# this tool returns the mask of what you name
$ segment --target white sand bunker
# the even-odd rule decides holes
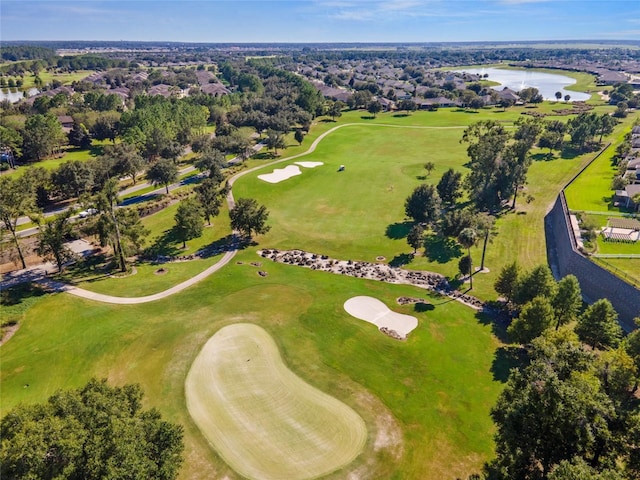
[[[358,319],[366,321],[375,325],[383,332],[392,336],[391,331],[396,333],[399,338],[405,339],[409,333],[417,327],[418,323],[418,319],[410,315],[400,314],[392,311],[382,302],[376,298],[365,296],[358,296],[347,300],[344,304],[344,309],[351,315]]]
[[[306,168],[315,168],[315,167],[323,165],[323,162],[322,162],[303,161],[299,162],[295,162],[295,164],[299,165]]]
[[[299,166],[295,165],[290,165],[282,169],[274,169],[273,173],[258,175],[258,178],[269,183],[275,184],[288,179],[294,176],[301,175],[302,173]]]

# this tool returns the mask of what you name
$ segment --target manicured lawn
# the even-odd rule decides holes
[[[133,306],[106,305],[58,293],[38,298],[24,309],[24,319],[17,333],[1,350],[0,394],[3,413],[17,403],[42,401],[58,388],[78,387],[92,376],[107,377],[113,384],[140,383],[147,394],[146,405],[157,407],[168,419],[184,424],[186,449],[182,479],[235,477],[193,422],[185,405],[185,379],[192,363],[209,338],[225,326],[238,323],[258,324],[274,339],[286,367],[310,385],[346,404],[365,420],[368,434],[363,454],[351,464],[328,478],[341,479],[360,468],[359,476],[390,479],[420,479],[465,478],[493,456],[493,427],[489,414],[512,363],[500,348],[503,331],[461,304],[406,285],[392,285],[274,263],[256,256],[254,245],[239,253],[229,265],[204,281],[162,301]],[[313,153],[294,161],[321,161],[325,164],[276,185],[257,180],[257,175],[270,172],[273,166],[244,176],[234,186],[235,197],[254,197],[269,208],[271,232],[256,239],[260,247],[299,248],[345,259],[373,261],[379,254],[398,264],[408,261],[411,249],[405,241],[404,200],[420,182],[435,183],[449,166],[466,173],[466,145],[458,143],[465,126],[482,119],[497,119],[510,126],[526,109],[512,108],[505,111],[484,108],[477,112],[443,109],[409,115],[381,114],[372,120],[366,112],[346,112],[337,123],[320,119],[301,147],[293,144],[281,156],[304,152],[315,138],[337,125],[352,123],[328,135]],[[486,265],[492,272],[476,275],[473,294],[486,298],[495,296],[492,285],[501,267],[516,258],[525,269],[546,261],[543,218],[562,187],[591,156],[535,161],[530,170],[529,182],[516,210],[498,221],[498,234],[488,248]],[[166,264],[167,274],[156,275],[157,265],[138,265],[136,275],[85,282],[82,286],[100,293],[128,296],[153,294],[196,274],[217,260],[213,259]],[[374,326],[346,314],[342,304],[357,294],[376,297],[398,312],[416,316],[420,324],[404,343],[381,334]],[[457,246],[431,240],[425,256],[416,257],[407,267],[456,275],[460,250]],[[143,220],[163,247],[174,252],[180,245],[169,233],[177,205]],[[223,210],[205,239],[189,241],[187,253],[229,234],[227,213]],[[398,296],[426,297],[434,308],[421,311],[395,303]],[[437,167],[426,179],[423,164],[432,160]],[[247,167],[267,164],[266,157],[248,160]],[[476,266],[480,256],[479,246],[471,250]],[[539,111],[551,111],[555,106],[545,101]],[[378,439],[390,445],[376,450]],[[523,201],[527,194],[535,198],[530,204]]]
[[[229,465],[248,478],[263,479],[304,479],[331,473],[348,465],[362,452],[367,439],[367,428],[361,417],[347,405],[311,386],[287,368],[273,339],[265,330],[254,324],[239,323],[222,328],[209,340],[193,363],[186,379],[185,392],[189,412],[202,432]]]
[[[59,158],[48,159],[37,162],[26,164],[11,172],[4,174],[10,177],[16,177],[21,175],[27,168],[31,166],[44,168],[48,170],[53,170],[59,167],[62,163],[73,160],[84,161],[94,158],[102,154],[104,145],[112,144],[107,140],[103,141],[93,140],[92,145],[89,149],[83,149],[72,147],[65,150],[63,155]]]
[[[246,321],[262,326],[275,340],[287,367],[309,384],[349,405],[365,420],[369,434],[363,455],[349,468],[365,468],[373,478],[439,479],[445,477],[466,477],[492,456],[492,424],[488,413],[497,396],[508,364],[495,352],[499,344],[485,320],[475,316],[472,310],[457,303],[433,297],[434,310],[416,313],[411,306],[393,307],[396,311],[418,316],[420,324],[406,342],[399,342],[379,333],[374,326],[350,317],[341,305],[354,295],[371,295],[392,306],[399,295],[427,297],[426,292],[412,287],[372,282],[268,262],[259,268],[248,264],[260,259],[251,248],[236,258],[244,264],[232,264],[196,286],[165,300],[138,306],[105,305],[62,294],[48,295],[29,309],[20,330],[2,349],[1,391],[3,412],[21,402],[42,401],[57,389],[77,387],[92,376],[107,377],[113,384],[140,383],[146,392],[146,406],[156,406],[169,419],[185,425],[186,452],[182,478],[219,478],[230,473],[189,418],[184,397],[184,383],[190,365],[206,341],[224,325]],[[376,437],[402,441],[402,446],[374,451]],[[268,272],[267,278],[257,275],[258,268]],[[346,478],[345,469],[332,478]]]
[[[614,192],[611,188],[612,181],[618,169],[612,162],[617,145],[624,141],[624,136],[631,130],[634,118],[630,116],[617,126],[610,139],[611,145],[565,190],[568,207],[573,211],[621,211],[618,207],[613,206],[611,199]]]
[[[68,73],[54,73],[47,71],[41,71],[39,75],[45,85],[50,83],[54,80],[60,81],[63,85],[78,81],[94,72],[90,70],[81,70]],[[35,86],[35,76],[29,72],[23,78],[23,84],[20,88],[21,90],[25,90]],[[18,77],[12,77],[15,79]]]
[[[640,259],[636,258],[598,258],[592,257],[593,261],[630,283],[636,286],[636,288],[640,288]]]
[[[256,178],[258,174],[271,172],[274,167],[269,167],[240,179],[234,186],[235,197],[251,196],[268,206],[271,212],[270,223],[273,227],[262,242],[267,246],[278,248],[299,248],[340,258],[372,261],[381,254],[389,261],[404,262],[410,250],[404,237],[408,228],[404,216],[404,201],[413,189],[423,181],[436,184],[446,169],[453,167],[467,174],[466,145],[458,143],[465,126],[480,119],[493,118],[508,122],[516,120],[523,108],[506,110],[485,109],[477,113],[441,109],[437,112],[417,112],[407,117],[384,113],[371,121],[361,112],[346,112],[337,124],[357,122],[362,125],[347,126],[332,133],[321,142],[314,153],[294,161],[323,161],[325,165],[312,169],[303,169],[303,174],[277,184],[269,184]],[[493,283],[501,267],[516,258],[526,269],[547,261],[543,226],[544,216],[562,187],[590,157],[584,155],[568,159],[558,158],[536,162],[531,166],[525,195],[521,195],[516,214],[507,214],[498,221],[498,234],[488,247],[486,265],[492,272],[476,275],[474,286],[475,293],[488,299],[494,296]],[[407,268],[431,270],[450,276],[458,275],[457,261],[463,252],[455,245],[437,241],[428,243],[426,256],[414,258]],[[419,127],[445,125],[458,127],[444,129],[379,127],[375,124]],[[426,179],[423,164],[432,160],[437,168]],[[471,250],[475,265],[479,263],[481,251],[479,246]],[[523,201],[526,194],[535,197],[529,205]],[[345,172],[336,172],[339,165],[346,165]]]

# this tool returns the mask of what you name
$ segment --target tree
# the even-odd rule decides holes
[[[426,171],[428,176],[430,176],[431,173],[435,168],[436,167],[434,162],[428,161],[430,162],[426,162],[423,167]]]
[[[90,130],[96,140],[104,140],[108,139],[115,143],[115,140],[118,134],[120,126],[120,114],[117,112],[106,112],[99,115]]]
[[[496,292],[503,296],[509,303],[513,300],[519,280],[520,268],[516,261],[515,261],[510,264],[506,265],[502,268],[494,285]]]
[[[629,107],[627,102],[618,102],[616,110],[613,114],[615,117],[622,118],[626,118],[627,114],[627,111]]]
[[[367,111],[375,118],[378,113],[382,110],[382,106],[378,100],[372,100],[368,103],[367,107]]]
[[[582,305],[581,289],[577,278],[573,275],[567,275],[558,282],[557,290],[551,301],[554,311],[556,319],[556,329],[563,325],[571,322],[576,319]]]
[[[412,194],[405,200],[405,214],[416,222],[432,224],[436,221],[440,213],[440,198],[434,186],[426,184],[422,184],[415,188]]]
[[[94,172],[86,162],[82,162],[78,160],[73,160],[62,163],[52,174],[52,182],[60,195],[65,198],[79,197],[81,194],[89,192],[94,186]]]
[[[232,229],[236,230],[247,239],[251,239],[253,235],[264,234],[268,232],[270,228],[266,223],[269,213],[264,205],[259,205],[255,199],[239,198],[236,202],[234,206],[229,212]]]
[[[37,114],[28,117],[25,122],[23,140],[23,153],[26,158],[36,161],[41,160],[59,150],[61,146],[66,140],[66,136],[59,121],[54,115],[50,114],[45,115]]]
[[[615,118],[606,113],[602,113],[598,119],[598,132],[600,136],[598,142],[601,143],[604,135],[608,135],[612,133],[615,127],[618,123]]]
[[[407,241],[408,245],[414,249],[414,256],[417,252],[417,249],[423,245],[424,241],[424,228],[419,224],[417,224],[412,227],[407,236]]]
[[[6,152],[7,151],[11,152],[13,158],[19,158],[22,154],[23,139],[21,134],[12,128],[8,128],[0,125],[0,151]],[[11,165],[12,167],[15,165]]]
[[[511,183],[503,181],[502,160],[505,148],[510,136],[503,126],[494,120],[486,120],[472,125],[465,130],[461,141],[469,143],[467,154],[471,160],[469,165],[471,172],[466,178],[466,183],[472,200],[478,210],[487,210],[492,211],[499,208],[504,197],[501,191],[502,187],[507,186],[511,187]]]
[[[470,289],[474,288],[473,287],[473,278],[472,259],[470,251],[470,248],[476,244],[478,237],[476,229],[472,228],[464,228],[460,233],[458,237],[458,241],[463,247],[467,249],[469,260],[469,269]]]
[[[174,218],[176,223],[175,228],[176,235],[179,240],[183,241],[183,248],[186,248],[186,241],[200,237],[203,231],[204,223],[202,208],[200,202],[193,198],[186,198],[180,202],[177,212]]]
[[[507,332],[513,341],[523,344],[527,344],[540,335],[556,321],[553,308],[549,300],[544,297],[535,297],[534,299],[523,306],[518,318],[514,319],[510,326],[508,327]]]
[[[78,122],[74,122],[73,126],[68,135],[68,142],[70,145],[78,147],[84,149],[88,149],[91,145],[91,138],[87,129],[84,125]]]
[[[575,330],[581,340],[595,348],[611,348],[617,346],[622,336],[622,330],[617,321],[618,315],[608,299],[600,299],[588,307],[578,320],[578,323]]]
[[[560,150],[562,147],[564,139],[564,134],[557,132],[547,131],[542,133],[538,142],[538,146],[541,148],[549,148],[549,155],[551,158],[552,150]]]
[[[286,139],[283,133],[272,130],[268,130],[267,135],[265,141],[267,148],[273,150],[276,156],[278,153],[279,148],[283,149],[286,148]]]
[[[222,204],[221,193],[219,188],[220,184],[216,179],[208,178],[201,182],[195,189],[199,202],[201,205],[201,210],[204,217],[208,224],[211,225],[210,218],[218,215]]]
[[[209,178],[216,178],[219,176],[223,176],[221,169],[227,162],[224,153],[216,149],[206,149],[200,158],[195,161],[195,166],[202,172],[209,171]]]
[[[35,216],[37,211],[33,186],[28,177],[24,175],[15,179],[5,176],[0,177],[0,220],[5,228],[11,233],[13,241],[20,259],[22,268],[26,268],[26,263],[17,234],[17,223],[19,218],[26,215]]]
[[[472,261],[470,256],[469,255],[465,255],[460,258],[460,259],[458,263],[458,268],[460,272],[463,276],[465,276],[469,275],[471,279],[472,267]]]
[[[138,174],[144,167],[144,160],[138,153],[134,145],[133,145],[122,142],[114,145],[108,145],[104,147],[103,156],[113,159],[113,166],[114,170],[117,174],[131,177],[134,185],[136,185]]]
[[[97,201],[101,214],[97,223],[98,232],[102,245],[112,244],[117,262],[121,271],[126,272],[127,268],[126,261],[126,257],[122,241],[120,225],[116,216],[116,207],[119,201],[118,194],[118,179],[109,179],[97,197]]]
[[[92,379],[84,386],[75,390],[59,391],[42,404],[21,405],[8,412],[0,422],[0,477],[5,478],[28,478],[50,480],[63,478],[93,480],[107,478],[122,480],[132,478],[152,478],[158,480],[171,480],[177,477],[182,462],[183,442],[183,431],[181,426],[164,421],[157,410],[142,410],[143,393],[138,385],[126,385],[122,387],[111,387],[103,380]]]
[[[332,119],[334,122],[336,118],[338,118],[342,116],[342,110],[345,106],[346,105],[342,102],[340,101],[336,101],[332,103],[329,106],[327,113]]]
[[[482,236],[483,240],[483,244],[480,268],[481,272],[484,270],[484,266],[486,253],[486,249],[488,244],[491,240],[491,236],[496,234],[498,232],[495,228],[495,217],[489,214],[482,213],[477,216],[476,222],[477,226],[478,233]]]
[[[300,129],[296,129],[294,135],[294,139],[301,145],[304,139],[304,135],[305,136],[302,130]]]
[[[443,203],[447,205],[453,205],[462,194],[461,190],[462,184],[462,173],[450,168],[443,175],[437,185],[436,188]]]
[[[556,91],[558,92],[555,92],[555,97],[557,101],[560,101],[562,98],[562,93],[560,91]]]
[[[521,275],[515,290],[514,299],[515,303],[519,305],[523,305],[537,297],[542,297],[551,298],[555,295],[556,289],[556,283],[550,270],[547,265],[540,265]]]
[[[456,209],[446,212],[441,219],[439,225],[439,233],[444,236],[448,237],[457,238],[462,230],[468,227],[476,227],[477,217],[470,209],[464,208],[466,209]]]
[[[564,97],[564,101],[566,102],[570,102],[569,101],[571,97],[569,94],[566,94]]]
[[[598,471],[589,465],[585,460],[580,457],[576,457],[570,461],[563,460],[551,471],[548,477],[549,480],[624,480],[625,478],[622,472],[618,472],[613,470],[607,469],[601,472]]]
[[[161,158],[150,167],[147,172],[147,179],[150,180],[153,185],[164,185],[166,189],[166,193],[169,194],[169,185],[178,180],[178,168],[174,162],[170,160]]]
[[[53,259],[56,263],[59,272],[61,272],[65,263],[73,258],[73,254],[65,245],[65,243],[72,233],[72,229],[69,220],[73,211],[70,209],[58,215],[52,220],[45,223],[44,225],[40,226],[38,246],[36,250],[38,254],[48,260]]]
[[[398,107],[399,110],[404,110],[408,116],[410,111],[411,112],[417,110],[417,105],[413,100],[409,99],[404,99],[399,102]]]
[[[620,425],[612,402],[601,389],[599,381],[590,368],[592,361],[588,353],[573,339],[551,340],[546,336],[534,340],[531,351],[532,363],[521,370],[517,369],[512,370],[507,384],[490,414],[496,425],[496,460],[492,466],[499,474],[496,478],[507,479],[538,480],[546,479],[555,466],[564,460],[570,460],[578,456],[584,459],[596,469],[612,465],[621,451],[616,449],[617,439],[624,436],[624,427]]]

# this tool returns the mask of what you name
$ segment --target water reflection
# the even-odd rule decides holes
[[[585,101],[590,99],[590,94],[565,89],[565,87],[575,84],[576,80],[568,76],[528,70],[508,70],[496,68],[471,68],[455,71],[483,75],[488,74],[488,80],[501,83],[500,85],[492,87],[496,90],[501,90],[505,87],[518,91],[530,87],[534,87],[538,89],[545,100],[556,100],[555,92],[560,91],[563,99],[566,95],[570,95],[570,101]]]

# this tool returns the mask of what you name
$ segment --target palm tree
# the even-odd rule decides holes
[[[473,228],[468,227],[462,230],[458,236],[458,242],[465,248],[467,248],[469,260],[469,267],[470,289],[474,288],[473,287],[473,273],[472,258],[470,252],[470,248],[476,244],[478,237],[477,231]]]

